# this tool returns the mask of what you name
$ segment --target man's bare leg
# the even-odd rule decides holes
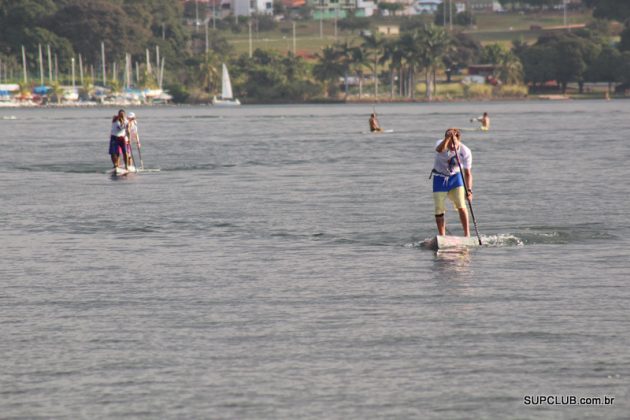
[[[443,214],[435,216],[438,233],[440,235],[445,235],[446,230],[445,225],[445,217],[444,212]]]
[[[464,233],[464,236],[469,237],[470,235],[469,227],[468,212],[467,208],[461,208],[463,209],[458,209],[458,211],[460,219]]]

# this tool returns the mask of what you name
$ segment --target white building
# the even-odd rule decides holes
[[[356,4],[357,16],[364,17],[369,17],[373,16],[375,11],[379,8],[374,0],[356,0]]]
[[[416,14],[433,14],[437,12],[438,7],[442,2],[442,0],[418,0],[413,3],[413,9]]]
[[[273,15],[273,0],[230,0],[230,9],[238,16],[249,16],[255,14],[264,14]]]

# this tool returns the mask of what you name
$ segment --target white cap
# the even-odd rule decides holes
[[[135,118],[135,113],[131,112],[129,112],[127,116],[130,119]]]

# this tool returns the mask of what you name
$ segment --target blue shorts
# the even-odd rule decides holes
[[[118,155],[126,153],[127,151],[125,143],[125,138],[123,137],[118,137],[111,135],[110,137],[109,154],[111,155],[113,154]]]
[[[460,172],[457,173],[448,177],[449,178],[440,175],[434,174],[433,177],[433,192],[448,192],[458,187],[463,187],[464,185],[462,176]]]

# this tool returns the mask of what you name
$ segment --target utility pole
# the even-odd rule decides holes
[[[208,54],[209,46],[209,40],[208,33],[209,27],[208,29],[209,22],[207,18],[205,21],[205,51],[206,55]]]
[[[296,25],[295,21],[292,22],[293,32],[293,52],[294,58],[296,55]]]
[[[26,58],[25,53],[25,49],[23,45],[22,46],[22,53],[23,71],[23,82],[25,86],[28,82],[27,77]]]
[[[79,56],[79,64],[80,82],[83,87],[84,83],[83,68],[82,57],[80,53]]]
[[[52,70],[52,66],[51,53],[50,44],[47,44],[47,52],[48,60],[49,78],[49,82],[52,83],[53,81]]]
[[[82,57],[80,53],[79,56],[79,67],[80,83],[83,87],[84,82],[83,81],[83,70]]]
[[[73,57],[71,58],[72,72],[72,78],[73,94],[75,90],[75,58]]]
[[[565,0],[563,0],[563,19],[565,30],[568,30],[567,25],[567,1]]]
[[[39,57],[40,75],[40,82],[41,86],[44,86],[43,64],[43,60],[42,49],[41,44],[38,44]]]
[[[249,58],[251,59],[253,56],[252,34],[252,27],[251,18],[248,23],[248,32],[249,52]]]
[[[320,6],[319,4],[320,14],[320,35],[320,39],[323,39],[323,0],[320,0]]]
[[[198,0],[195,0],[195,31],[198,32],[199,21],[198,4]]]
[[[337,39],[337,23],[339,15],[339,8],[338,3],[335,10],[334,29],[334,37],[336,41]]]
[[[101,42],[102,62],[102,73],[103,87],[105,87],[106,83],[106,75],[105,56],[105,51],[104,42]]]

